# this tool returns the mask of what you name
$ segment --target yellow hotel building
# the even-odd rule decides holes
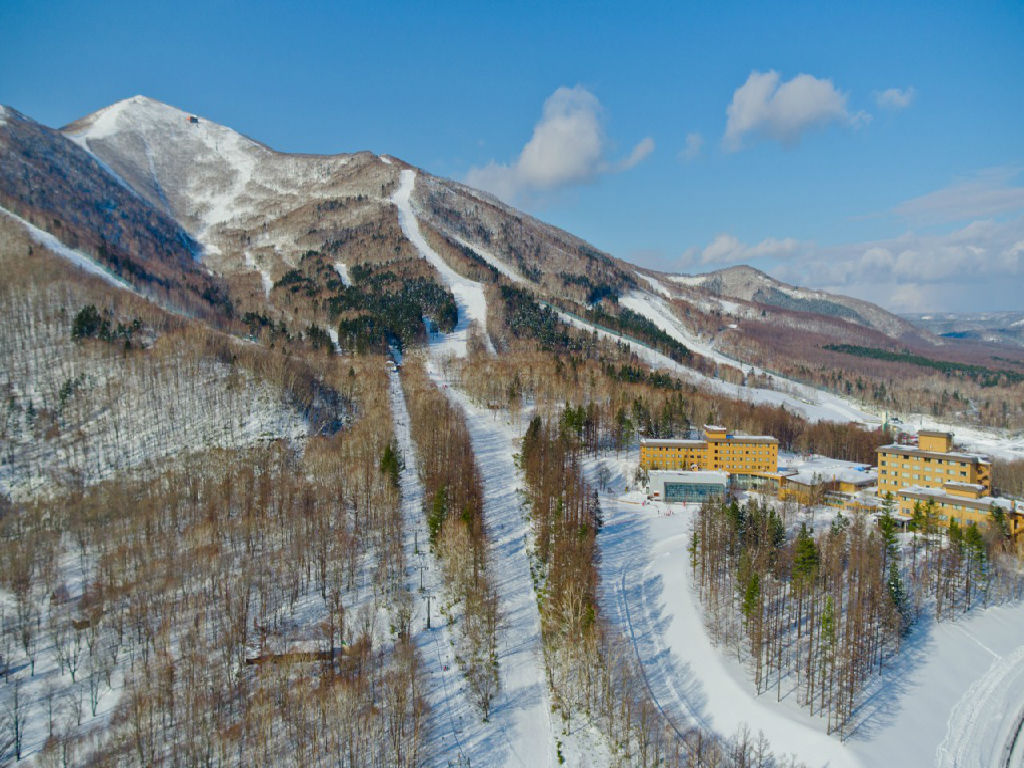
[[[704,425],[704,440],[641,438],[640,443],[640,467],[650,470],[719,471],[739,475],[762,476],[775,476],[778,471],[778,440],[768,436],[753,436],[729,434],[724,426]]]
[[[878,495],[884,497],[891,492],[898,505],[898,513],[905,518],[912,517],[915,503],[933,502],[938,523],[947,527],[953,518],[963,525],[973,522],[982,527],[991,517],[991,508],[997,507],[1005,511],[1010,532],[1015,538],[1024,531],[1024,502],[991,496],[991,464],[985,456],[954,451],[952,433],[920,430],[916,447],[898,444],[882,446],[877,450],[878,464]]]

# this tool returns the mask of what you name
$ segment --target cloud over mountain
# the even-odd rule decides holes
[[[603,128],[604,110],[596,96],[581,86],[561,87],[545,100],[541,117],[534,127],[533,134],[514,162],[506,164],[493,161],[484,166],[471,168],[464,179],[467,184],[487,190],[508,202],[525,195],[570,186],[590,183],[603,174],[619,172],[635,167],[655,149],[654,139],[647,137],[637,143],[628,156],[616,162],[609,160],[610,147]]]

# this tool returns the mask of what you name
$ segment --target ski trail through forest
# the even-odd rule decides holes
[[[452,403],[464,413],[473,449],[484,486],[484,516],[489,544],[488,571],[499,597],[500,633],[498,658],[501,689],[491,712],[491,727],[502,734],[509,751],[499,759],[492,753],[486,764],[538,768],[556,764],[556,735],[551,713],[541,635],[540,619],[527,550],[530,531],[520,495],[522,479],[514,459],[519,443],[519,434],[506,420],[508,415],[478,407],[442,377],[435,362],[428,363],[428,372]]]

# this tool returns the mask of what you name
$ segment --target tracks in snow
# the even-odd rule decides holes
[[[1021,754],[1020,736],[1022,708],[1024,704],[1024,644],[1006,656],[1000,656],[985,647],[995,657],[985,674],[974,682],[957,702],[948,717],[945,737],[935,752],[935,764],[943,768],[962,768],[985,765],[998,766],[1024,765],[1024,758]]]

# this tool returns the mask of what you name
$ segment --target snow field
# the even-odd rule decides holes
[[[412,169],[401,170],[399,186],[391,199],[397,208],[400,226],[404,235],[424,258],[437,270],[443,282],[448,286],[455,298],[459,317],[455,330],[444,337],[444,344],[459,357],[466,357],[470,323],[476,322],[483,333],[488,352],[493,355],[495,351],[487,330],[487,304],[483,286],[456,273],[430,246],[420,231],[418,221],[412,206],[411,196],[415,185],[416,173]]]

